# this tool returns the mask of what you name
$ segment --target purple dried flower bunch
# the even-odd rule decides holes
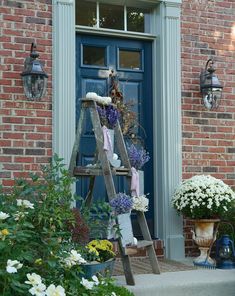
[[[113,129],[117,123],[118,119],[119,119],[120,115],[119,111],[113,105],[109,105],[107,106],[102,106],[104,107],[98,106],[97,105],[97,110],[100,118],[101,124],[104,125],[108,128]]]
[[[149,153],[141,146],[132,144],[127,146],[127,151],[128,153],[131,166],[138,170],[139,170],[145,165],[143,164],[147,163],[150,159]]]
[[[130,212],[133,206],[133,201],[132,197],[129,196],[124,193],[118,193],[115,198],[114,198],[110,201],[110,205],[114,210],[117,215],[126,213]]]

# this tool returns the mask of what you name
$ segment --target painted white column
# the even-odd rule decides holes
[[[155,108],[157,115],[155,133],[155,146],[157,143],[156,167],[158,177],[155,188],[157,196],[156,205],[157,214],[156,225],[157,232],[156,234],[159,238],[164,239],[166,257],[170,259],[179,259],[184,257],[184,241],[182,220],[171,206],[172,194],[181,181],[182,175],[182,153],[181,148],[182,144],[181,125],[181,72],[180,23],[180,0],[175,0],[168,1],[161,4],[158,12],[160,16],[159,29],[160,38],[156,45],[156,49],[160,54],[160,58],[155,60],[158,68],[160,68],[161,77],[158,83],[159,88],[156,92],[156,98]]]
[[[65,164],[69,164],[71,154],[75,136],[75,130],[76,126],[75,121],[75,105],[76,101],[75,94],[75,21],[75,5],[74,0],[53,0],[53,152],[55,152],[64,159]]]

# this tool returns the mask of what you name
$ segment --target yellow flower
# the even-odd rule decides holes
[[[88,246],[89,253],[93,253],[97,256],[99,256],[99,251],[98,253],[97,249],[92,246]]]
[[[113,245],[110,241],[106,240],[92,240],[92,241],[88,243],[87,247],[89,251],[90,252],[94,253],[98,256],[100,256],[101,261],[102,259],[105,256],[111,257],[110,258],[115,256],[115,253],[111,250],[113,250]]]
[[[1,232],[3,236],[5,236],[9,235],[9,233],[8,229],[3,229]]]
[[[35,260],[35,264],[40,265],[42,264],[42,260],[43,259],[39,258]]]

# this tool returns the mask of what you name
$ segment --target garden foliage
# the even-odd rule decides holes
[[[97,295],[101,296],[132,295],[128,290],[115,286],[110,278],[102,278],[95,276],[91,279],[86,279],[82,267],[85,261],[81,254],[85,244],[90,239],[87,235],[91,226],[86,223],[78,210],[72,210],[71,206],[75,201],[70,189],[73,181],[61,160],[56,154],[49,165],[44,167],[40,176],[31,173],[31,180],[17,180],[10,194],[1,190],[0,196],[0,296],[24,295],[51,296],[55,295],[60,296],[68,295],[73,296],[82,296]],[[78,225],[82,232],[80,237]]]

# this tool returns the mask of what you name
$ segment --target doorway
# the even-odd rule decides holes
[[[154,209],[153,182],[154,178],[153,167],[153,122],[152,81],[152,42],[150,41],[122,38],[104,37],[92,35],[78,34],[76,37],[76,121],[78,122],[81,105],[80,104],[80,99],[85,97],[87,92],[94,92],[101,96],[109,96],[110,82],[109,76],[112,70],[117,74],[119,81],[119,85],[125,101],[134,102],[134,111],[138,114],[139,130],[139,135],[143,140],[145,149],[150,153],[150,161],[144,166],[145,182],[145,193],[148,194],[149,202],[149,211],[145,214],[151,234],[155,233],[153,227],[154,223]],[[91,121],[88,116],[82,133],[79,164],[85,166],[92,162],[94,156],[95,144]],[[94,199],[103,201],[106,197],[106,192],[102,177],[97,177],[94,189]],[[86,196],[88,185],[88,180],[84,179],[80,179],[77,183],[77,194],[84,197]],[[116,192],[123,191],[123,183],[121,180],[117,185]],[[138,229],[136,231],[138,236]]]

